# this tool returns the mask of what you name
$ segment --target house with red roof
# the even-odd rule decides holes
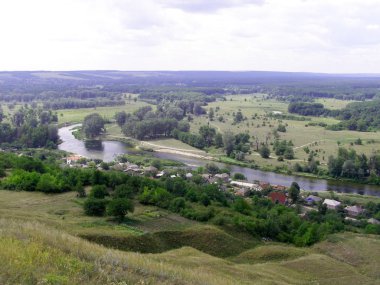
[[[284,205],[287,204],[287,197],[284,193],[280,192],[270,192],[268,196],[271,200],[272,202],[276,204],[280,204]]]

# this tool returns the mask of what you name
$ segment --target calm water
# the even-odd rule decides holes
[[[292,175],[284,175],[271,172],[266,172],[238,166],[228,165],[221,163],[215,163],[221,167],[226,167],[230,168],[232,173],[239,172],[245,175],[249,181],[258,180],[286,186],[289,186],[294,180],[300,185],[302,189],[316,192],[321,191],[332,190],[337,192],[362,194],[380,197],[380,187],[376,186],[334,181],[301,177]],[[59,133],[62,142],[59,146],[59,149],[78,154],[93,159],[101,159],[107,162],[112,161],[118,154],[128,153],[127,147],[124,143],[116,141],[101,141],[97,140],[84,142],[75,138],[72,134],[72,129],[79,125],[72,125],[72,126],[60,128]],[[195,168],[206,165],[209,161],[184,156],[177,154],[154,152],[151,154],[159,158],[175,160],[183,163],[194,169]]]

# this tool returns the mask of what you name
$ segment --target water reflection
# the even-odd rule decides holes
[[[104,145],[102,141],[100,140],[86,140],[84,143],[85,146],[88,151],[104,151]]]

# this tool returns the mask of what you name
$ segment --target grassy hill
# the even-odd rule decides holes
[[[0,284],[253,284],[378,284],[380,257],[374,253],[380,251],[380,238],[350,234],[340,234],[309,249],[282,248],[277,245],[268,245],[241,254],[238,262],[215,257],[189,247],[184,247],[159,254],[142,254],[109,249],[39,223],[1,218],[0,223],[0,263],[1,269]],[[280,258],[287,251],[285,259]]]
[[[81,200],[75,197],[75,193],[68,193],[57,195],[46,195],[39,193],[0,191],[0,284],[218,284],[380,284],[380,256],[375,253],[380,252],[380,237],[347,233],[330,236],[328,239],[310,248],[297,248],[293,246],[277,243],[263,243],[241,233],[223,231],[216,227],[189,221],[181,217],[156,208],[139,205],[127,224],[118,225],[104,218],[85,217],[81,209]]]

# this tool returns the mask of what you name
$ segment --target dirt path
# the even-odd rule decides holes
[[[167,149],[175,151],[183,152],[200,153],[205,154],[205,152],[201,150],[193,150],[177,148],[164,146],[159,144],[157,144],[150,142],[145,141],[141,141],[140,144],[144,146],[146,145],[154,147],[161,149]]]
[[[184,156],[202,159],[209,160],[214,160],[213,156],[208,156],[204,151],[200,150],[192,150],[177,148],[164,146],[150,142],[145,141],[141,141],[140,144],[143,146],[147,146],[147,145],[155,148],[154,151],[159,152],[177,154]]]
[[[318,142],[326,141],[326,139],[324,139],[322,140],[314,141],[300,146],[294,147],[293,150],[297,150],[297,149],[305,147]]]

